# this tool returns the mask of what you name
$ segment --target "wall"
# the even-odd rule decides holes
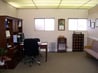
[[[97,12],[98,8],[98,5],[88,10],[88,17],[93,18],[98,18],[98,10]]]
[[[17,10],[17,9],[4,2],[1,0],[0,1],[0,15],[8,15],[10,16],[17,17],[17,15],[23,19],[23,24],[24,22],[23,28],[24,34],[25,32],[25,37],[38,37],[42,40],[40,41],[46,41],[50,43],[51,42],[55,42],[57,41],[57,37],[60,35],[64,35],[67,38],[68,48],[72,48],[72,32],[70,31],[68,31],[68,24],[67,26],[68,21],[67,19],[70,18],[88,18],[94,20],[97,18],[98,18],[98,6],[95,6],[94,8],[87,10],[89,11],[85,10],[75,9],[74,10],[70,9],[18,9],[18,11]],[[40,32],[34,30],[34,18],[41,18],[39,17],[43,18],[41,17],[45,18],[43,17],[47,18],[51,18],[51,17],[55,18],[55,31],[53,32],[44,32],[40,31]],[[95,33],[98,31],[98,28],[92,29],[88,27],[88,38],[94,39],[98,40],[98,34]],[[58,31],[57,27],[58,28],[57,24],[58,26],[58,21],[56,21],[60,18],[62,18],[66,19],[66,20],[65,24],[66,26],[65,31]],[[87,33],[86,32],[82,32],[85,33],[85,46],[86,44]],[[18,12],[18,14],[16,13]]]
[[[68,31],[68,18],[87,18],[88,14],[88,11],[87,10],[77,9],[18,9],[18,17],[22,18],[23,20],[23,30],[26,38],[38,37],[42,40],[40,41],[47,42],[48,42],[49,45],[54,42],[55,43],[57,42],[57,38],[59,35],[63,35],[67,38],[67,42],[68,48],[72,48],[72,32],[70,31]],[[55,31],[51,32],[37,31],[35,31],[34,26],[34,18],[55,18]],[[65,31],[58,31],[58,19],[59,19],[61,18],[65,19]],[[85,33],[85,43],[86,41],[87,34],[86,32],[82,32]],[[51,48],[51,46],[48,46],[48,48]]]
[[[1,0],[0,1],[0,15],[6,15],[16,17],[17,15],[17,13],[16,8],[13,7],[6,3]]]
[[[98,5],[96,6],[91,9],[89,9],[88,14],[88,18],[94,21],[95,23],[95,19],[98,18]],[[96,27],[93,29],[92,30],[89,26],[88,28],[88,38],[89,38],[93,39],[98,40],[98,27]]]

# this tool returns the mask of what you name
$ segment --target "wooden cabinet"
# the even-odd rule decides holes
[[[84,34],[80,33],[81,34],[76,34],[74,33],[72,37],[73,41],[72,45],[73,49],[73,51],[83,51],[84,47]]]
[[[0,16],[0,48],[2,48],[8,51],[7,52],[5,55],[6,56],[11,59],[10,61],[6,61],[6,64],[8,68],[14,68],[18,63],[21,59],[22,57],[22,53],[21,55],[22,51],[22,48],[20,48],[20,44],[23,42],[23,38],[22,25],[22,19],[12,17],[8,16]]]

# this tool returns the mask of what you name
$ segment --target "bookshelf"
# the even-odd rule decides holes
[[[72,47],[73,45],[73,51],[83,51],[84,47],[84,34],[80,33],[79,34],[75,33],[74,32],[72,37],[73,39]]]
[[[22,24],[22,19],[9,16],[0,16],[0,48],[3,48],[7,50],[7,53],[4,55],[6,56],[11,59],[9,60],[11,61],[6,61],[6,64],[8,68],[15,68],[15,67],[22,58],[22,48],[20,48],[20,44],[23,43],[23,39]]]

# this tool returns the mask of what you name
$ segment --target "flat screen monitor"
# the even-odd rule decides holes
[[[18,35],[13,35],[13,41],[14,43],[18,43],[17,36]]]
[[[23,43],[24,39],[24,33],[19,33],[18,36],[18,41],[19,43]]]

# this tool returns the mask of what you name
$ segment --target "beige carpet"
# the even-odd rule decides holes
[[[11,70],[3,70],[3,73],[98,73],[98,60],[92,59],[94,58],[87,57],[85,53],[83,52],[73,52],[69,53],[48,53],[48,59],[47,63],[43,61],[45,60],[42,59],[41,61],[41,65],[39,66],[38,64],[34,63],[33,63],[32,67],[28,67],[30,66],[27,64],[22,63],[24,62],[19,63],[17,67],[15,69]]]

